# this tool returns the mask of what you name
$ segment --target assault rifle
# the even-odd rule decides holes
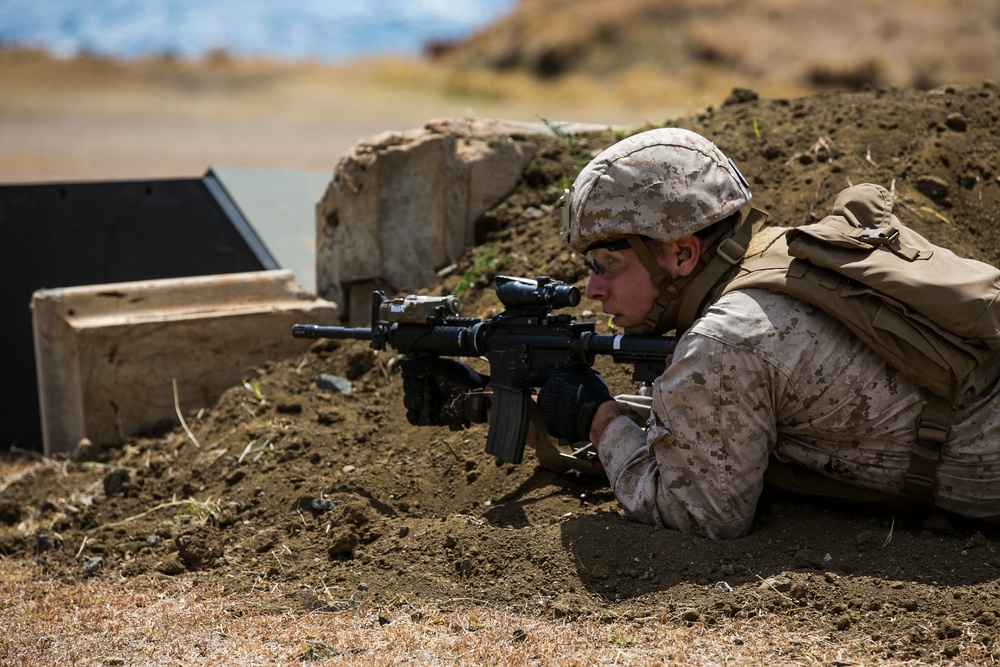
[[[485,357],[491,366],[492,410],[485,451],[505,462],[521,463],[528,430],[532,390],[543,385],[551,367],[591,367],[597,355],[610,355],[615,362],[635,364],[634,380],[650,383],[661,374],[675,346],[673,337],[596,334],[594,322],[577,322],[570,314],[553,314],[549,311],[578,305],[580,289],[541,275],[536,280],[497,275],[495,291],[506,310],[484,319],[458,317],[459,303],[455,296],[433,297],[412,295],[389,301],[381,290],[373,293],[370,329],[302,324],[293,324],[292,333],[294,337],[369,340],[373,349],[384,350],[389,347],[408,357]]]

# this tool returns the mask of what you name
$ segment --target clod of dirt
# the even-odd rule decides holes
[[[17,503],[9,501],[0,501],[0,523],[9,526],[17,525],[21,520],[23,515],[21,506]]]
[[[353,528],[348,526],[339,526],[332,529],[329,536],[330,544],[328,551],[329,557],[334,560],[349,559],[353,557],[353,552],[360,542],[357,531]]]
[[[947,198],[949,191],[949,186],[946,180],[937,176],[931,175],[923,175],[916,179],[914,185],[918,191],[938,203],[944,202]]]
[[[201,525],[188,529],[178,535],[175,539],[178,556],[187,567],[194,570],[201,570],[211,568],[223,554],[220,531],[209,525]]]
[[[108,498],[120,493],[127,493],[131,486],[132,480],[131,474],[126,468],[116,467],[107,473],[103,481],[104,492]]]

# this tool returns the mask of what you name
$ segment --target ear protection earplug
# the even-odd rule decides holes
[[[691,253],[689,249],[685,248],[678,252],[678,262],[683,262],[691,257]]]

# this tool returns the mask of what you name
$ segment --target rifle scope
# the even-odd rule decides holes
[[[579,304],[581,296],[578,288],[558,281],[552,281],[546,276],[540,276],[535,280],[517,277],[505,276],[497,276],[495,290],[498,298],[508,308],[519,308],[542,307],[548,310],[575,306]]]

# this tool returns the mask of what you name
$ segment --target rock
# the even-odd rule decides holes
[[[948,183],[942,178],[931,175],[924,175],[917,178],[914,185],[918,191],[936,202],[940,202],[947,198],[949,191]]]
[[[726,581],[721,581],[716,583],[713,589],[714,592],[720,594],[725,594],[733,592],[733,588]]]
[[[965,116],[960,113],[952,113],[947,116],[945,123],[945,125],[950,129],[957,132],[965,132],[968,127],[968,122]]]
[[[246,475],[246,471],[242,470],[237,470],[229,474],[225,479],[225,481],[228,486],[233,486],[237,484],[244,479]]]
[[[87,575],[91,575],[100,570],[103,565],[104,559],[100,556],[94,556],[87,559],[82,566],[82,572]]]
[[[763,588],[772,589],[782,593],[790,591],[793,583],[790,578],[783,576],[776,576],[768,578],[762,582],[760,587]]]
[[[74,461],[83,462],[94,460],[100,452],[102,448],[95,445],[89,438],[81,438],[78,442],[73,452],[72,457]]]
[[[347,379],[340,376],[328,374],[321,374],[315,378],[315,383],[318,389],[335,393],[342,393],[349,396],[352,392],[352,383]]]
[[[310,508],[317,512],[326,512],[332,510],[338,503],[332,499],[324,498],[313,498],[310,502]]]
[[[824,558],[817,552],[810,549],[804,549],[796,552],[795,557],[796,566],[802,568],[807,568],[819,570],[823,568],[824,562]]]

